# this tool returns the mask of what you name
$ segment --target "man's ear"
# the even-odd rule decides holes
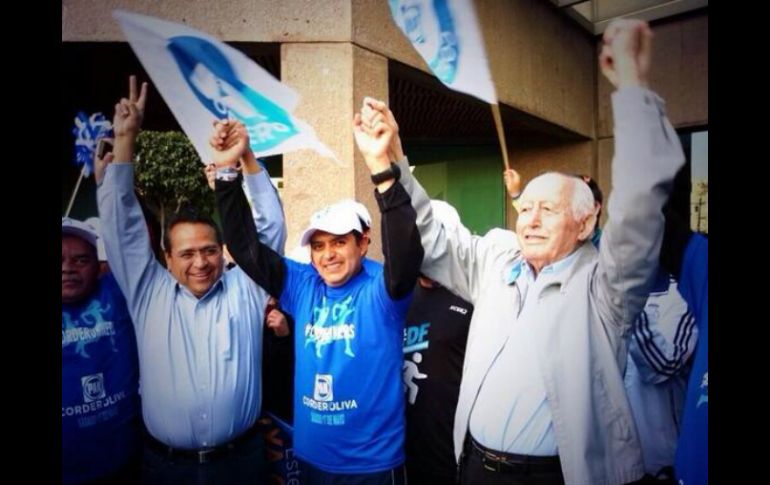
[[[172,258],[171,253],[170,251],[164,251],[163,253],[165,257],[166,265],[167,269],[170,265],[170,262]]]
[[[578,240],[582,242],[590,238],[594,231],[594,229],[598,222],[597,219],[597,215],[595,212],[584,218],[582,222],[581,221],[580,231],[578,236]]]
[[[368,234],[371,234],[367,231],[360,239],[358,243],[362,253],[362,257],[365,257],[368,251],[368,248],[371,241],[370,235]]]

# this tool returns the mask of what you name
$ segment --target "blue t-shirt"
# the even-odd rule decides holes
[[[94,295],[81,303],[72,305],[62,304],[62,478],[64,483],[72,483],[99,478],[117,471],[138,451],[140,443],[140,402],[138,392],[138,367],[136,339],[124,298],[112,274],[107,274],[99,280]]]
[[[693,366],[691,371],[683,416],[681,432],[675,459],[675,475],[681,485],[706,485],[708,481],[708,239],[696,233],[691,238],[686,249],[679,284],[679,291],[692,310],[699,333]]]
[[[399,301],[392,300],[385,289],[382,265],[371,261],[365,263],[365,268],[341,287],[328,287],[312,266],[286,260],[288,271],[280,306],[296,317],[295,346],[294,440],[296,455],[316,467],[331,473],[369,473],[391,469],[404,462],[404,404],[401,374],[403,359],[402,348],[405,317],[411,301],[411,295]]]

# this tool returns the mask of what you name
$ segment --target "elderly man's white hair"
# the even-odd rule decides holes
[[[552,171],[541,174],[530,181],[527,185],[528,186],[536,181],[557,178],[560,180],[565,180],[571,189],[570,210],[576,222],[580,222],[584,219],[596,213],[595,203],[593,195],[590,188],[587,184],[577,177],[559,172]]]

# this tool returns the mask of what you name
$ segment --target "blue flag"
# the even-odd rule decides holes
[[[89,117],[85,112],[79,111],[74,120],[75,125],[72,131],[75,138],[75,157],[74,161],[77,166],[84,166],[83,175],[87,178],[93,171],[96,144],[99,138],[112,136],[112,127],[110,121],[106,119],[101,112],[95,113]]]

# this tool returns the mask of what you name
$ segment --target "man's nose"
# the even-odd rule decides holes
[[[539,226],[541,222],[541,212],[540,208],[534,207],[533,207],[530,213],[530,219],[529,223],[530,225]]]
[[[198,251],[195,253],[194,260],[194,265],[197,267],[205,267],[208,263],[208,261],[204,255],[203,251]]]

